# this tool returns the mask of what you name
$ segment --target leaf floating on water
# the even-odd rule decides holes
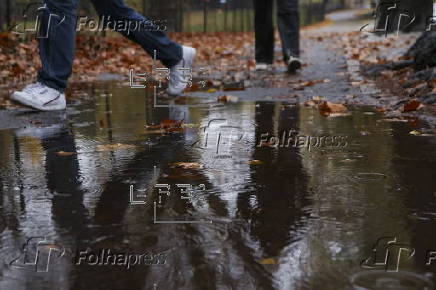
[[[238,101],[238,97],[229,95],[222,95],[224,96],[219,96],[218,99],[219,102],[236,102]]]
[[[59,156],[71,156],[77,153],[75,152],[70,152],[61,151],[54,153]]]
[[[97,151],[103,152],[104,151],[109,151],[124,150],[128,150],[136,148],[136,146],[134,145],[117,143],[116,144],[112,144],[100,145],[97,146]]]
[[[253,165],[259,165],[264,164],[264,162],[259,160],[252,160],[248,162],[248,164]]]
[[[166,119],[161,122],[160,127],[164,129],[173,128],[181,128],[183,123],[183,120],[181,121],[169,119]]]
[[[204,165],[199,163],[193,162],[178,162],[170,164],[170,167],[174,168],[189,169],[201,169],[205,166]]]
[[[332,103],[333,102],[323,101],[325,102],[321,102],[318,106],[319,109],[321,114],[326,116],[335,117],[344,116],[348,115],[348,110],[346,106],[342,104]]]
[[[183,131],[183,120],[180,121],[176,120],[169,119],[165,119],[158,125],[152,125],[150,126],[146,125],[146,129],[156,129],[154,130],[147,130],[146,133],[153,134],[165,133],[170,132],[179,132]]]
[[[209,93],[213,93],[217,91],[215,88],[211,88],[206,91]]]
[[[260,260],[260,263],[266,265],[272,265],[277,264],[277,260],[273,258],[267,258]]]
[[[416,130],[412,130],[414,131],[410,131],[409,134],[412,135],[418,136],[422,134],[418,131]]]

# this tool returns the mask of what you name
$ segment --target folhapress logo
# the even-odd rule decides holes
[[[26,243],[23,245],[22,252],[19,256],[8,263],[11,268],[18,269],[22,269],[31,267],[35,267],[34,268],[36,272],[48,272],[50,266],[58,262],[65,254],[65,248],[52,242],[50,242],[44,237],[33,237],[28,239]]]
[[[374,245],[372,250],[373,252],[371,256],[361,262],[360,266],[365,269],[383,269],[387,272],[399,272],[400,262],[402,261],[406,261],[410,259],[414,256],[415,252],[414,248],[407,244],[397,243],[396,237],[383,237],[378,239]]]

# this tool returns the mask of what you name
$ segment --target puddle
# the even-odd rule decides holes
[[[407,133],[415,129],[406,123],[378,122],[383,116],[367,107],[353,109],[348,117],[326,118],[314,109],[302,106],[288,106],[283,102],[242,102],[218,104],[186,99],[183,103],[197,105],[192,107],[153,107],[153,99],[140,91],[110,86],[83,89],[94,99],[74,101],[64,116],[31,115],[32,120],[43,120],[25,128],[0,130],[0,256],[9,258],[23,255],[22,246],[31,237],[42,237],[54,249],[66,249],[65,255],[53,262],[46,273],[36,272],[43,266],[23,262],[20,269],[12,268],[6,263],[0,263],[0,289],[19,289],[28,287],[43,289],[352,289],[431,289],[435,281],[429,274],[436,272],[434,266],[426,264],[428,251],[436,250],[436,210],[436,154],[434,137],[422,138]],[[401,260],[401,272],[393,274],[377,269],[362,269],[359,264],[373,253],[373,247],[379,237],[396,237],[396,243],[415,249],[413,257]],[[121,254],[120,261],[116,262],[107,252]],[[272,138],[279,146],[262,146]],[[132,259],[129,269],[123,259],[127,256]],[[142,253],[142,264],[132,262]],[[37,247],[42,240],[32,240]]]

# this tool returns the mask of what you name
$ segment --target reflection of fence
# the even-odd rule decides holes
[[[149,18],[153,19],[166,20],[169,31],[197,32],[234,31],[245,31],[252,30],[254,26],[254,21],[253,0],[124,0],[130,5],[141,12]],[[345,7],[345,0],[300,0],[300,16],[302,26],[323,20],[326,12]],[[21,16],[25,6],[32,2],[43,2],[43,0],[0,0],[0,31],[5,31],[13,24],[22,21]],[[79,15],[95,15],[90,1],[80,1]]]

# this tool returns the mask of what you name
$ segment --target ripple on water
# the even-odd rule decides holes
[[[390,290],[388,289],[397,290],[422,290],[433,289],[433,283],[425,276],[421,275],[411,272],[405,271],[391,272],[387,272],[383,270],[370,270],[356,273],[351,278],[351,282],[354,290]]]
[[[362,173],[358,173],[350,178],[354,180],[354,181],[367,182],[375,181],[379,181],[387,178],[387,175],[386,175],[382,173],[378,173],[372,172],[368,173],[364,173],[360,172]]]

